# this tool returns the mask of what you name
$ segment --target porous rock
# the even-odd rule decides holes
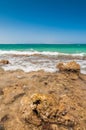
[[[72,62],[64,63],[62,62],[57,65],[57,67],[59,70],[60,71],[65,71],[76,72],[80,72],[80,65],[74,61],[70,61]]]
[[[7,60],[2,59],[1,61],[0,59],[0,64],[7,64],[11,63]]]
[[[21,110],[22,114],[22,118],[23,118],[25,122],[38,126],[42,125],[42,129],[46,128],[46,130],[50,129],[51,130],[55,130],[56,127],[56,130],[58,130],[58,125],[63,125],[61,126],[69,127],[73,128],[74,127],[76,123],[75,124],[75,119],[68,113],[66,112],[64,115],[64,116],[60,113],[64,113],[65,108],[66,110],[65,106],[62,106],[57,103],[55,97],[53,97],[49,94],[38,94],[40,93],[32,95],[30,100],[27,98],[26,98],[21,101],[24,107],[23,106]]]

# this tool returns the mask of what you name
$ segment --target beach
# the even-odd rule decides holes
[[[0,130],[85,130],[86,128],[86,61],[85,52],[79,53],[68,53],[53,51],[44,51],[31,50],[31,49],[27,51],[25,50],[14,50],[10,49],[12,50],[0,50],[0,106]]]
[[[0,0],[0,130],[86,130],[86,0],[24,0]]]
[[[59,72],[61,71],[53,72],[46,72],[43,70],[38,71],[28,72],[27,73],[21,70],[11,71],[5,71],[2,69],[0,69],[0,129],[3,130],[70,130],[68,129],[75,130],[85,130],[86,128],[86,74],[83,74],[69,71],[65,71]]]

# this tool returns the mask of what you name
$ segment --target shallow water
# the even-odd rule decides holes
[[[25,71],[26,72],[37,71],[42,69],[46,71],[53,72],[57,71],[56,67],[57,63],[62,62],[67,62],[73,60],[74,60],[80,64],[81,66],[81,72],[86,74],[86,44],[0,44],[0,61],[1,59],[5,59],[9,60],[10,64],[1,66],[3,68],[6,70],[14,70],[21,69]]]
[[[27,51],[29,52],[23,51],[24,52],[20,51],[2,51],[2,53],[0,55],[0,59],[5,59],[9,60],[10,64],[6,65],[4,65],[0,66],[6,70],[15,70],[20,69],[25,71],[26,72],[37,71],[42,69],[48,72],[53,72],[57,71],[56,66],[59,62],[68,62],[72,60],[73,60],[80,64],[81,68],[81,73],[85,73],[86,75],[86,57],[82,54],[67,54],[55,52],[41,52],[33,51],[31,52]]]

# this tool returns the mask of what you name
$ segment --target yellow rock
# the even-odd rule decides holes
[[[80,65],[74,61],[70,61],[72,62],[64,63],[59,63],[57,66],[57,67],[59,70],[60,71],[67,71],[76,72],[80,72]]]

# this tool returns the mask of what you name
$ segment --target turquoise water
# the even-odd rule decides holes
[[[48,51],[53,52],[51,51],[55,52],[70,53],[86,53],[86,44],[0,44],[0,50],[31,50],[44,51]]]

